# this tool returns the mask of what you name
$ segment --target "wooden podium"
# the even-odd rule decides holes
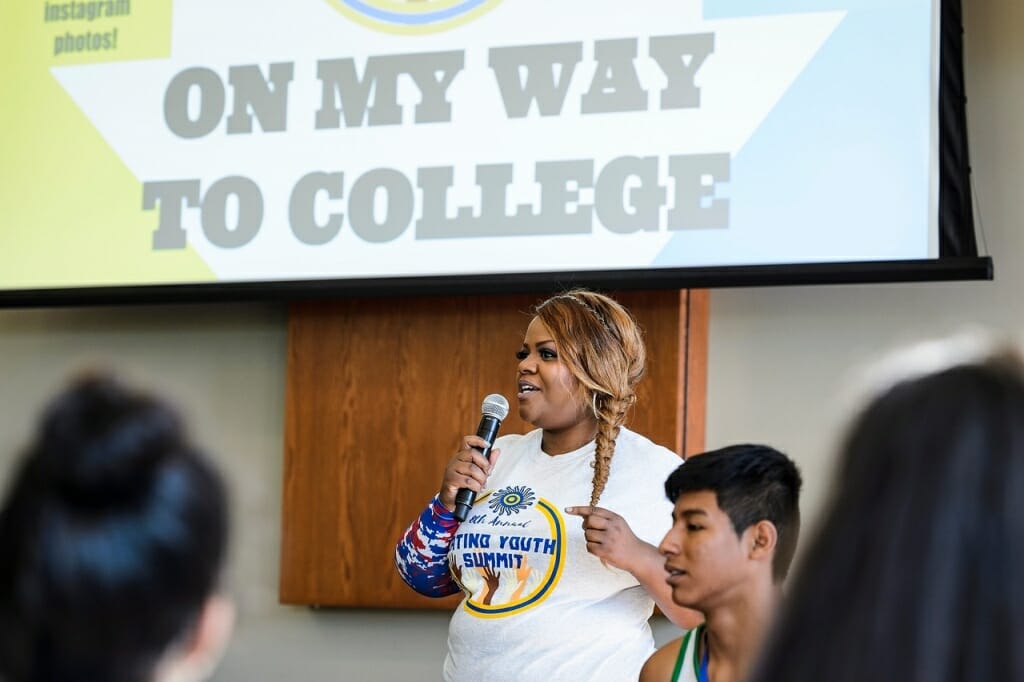
[[[416,594],[400,580],[393,562],[395,543],[440,487],[443,471],[461,436],[476,431],[483,396],[502,392],[513,406],[499,433],[522,433],[532,428],[520,420],[515,410],[516,358],[533,307],[543,295],[501,295],[356,299],[294,303],[289,311],[283,500],[279,598],[282,603],[326,606],[452,609],[460,598],[430,599]],[[661,290],[613,292],[643,326],[648,352],[648,373],[639,388],[637,403],[627,422],[630,428],[684,455],[703,449],[708,315],[706,291]]]

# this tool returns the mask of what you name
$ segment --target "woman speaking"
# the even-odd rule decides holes
[[[609,297],[582,289],[551,297],[536,307],[519,352],[514,384],[520,417],[537,428],[527,434],[498,437],[489,460],[480,454],[488,442],[470,434],[447,464],[438,494],[397,544],[396,563],[403,580],[420,594],[439,597],[463,591],[466,596],[450,622],[444,680],[581,680],[618,682],[635,678],[654,647],[648,621],[655,603],[680,627],[693,627],[700,616],[673,604],[656,544],[670,525],[672,508],[663,493],[664,480],[679,464],[679,456],[622,426],[645,368],[646,354],[639,325],[623,307]],[[463,523],[454,519],[455,497],[462,487],[476,492],[476,500]]]

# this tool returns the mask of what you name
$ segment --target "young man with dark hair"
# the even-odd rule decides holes
[[[672,473],[665,484],[667,497],[674,503],[673,525],[660,544],[674,603],[702,612],[706,623],[662,647],[649,658],[642,671],[640,682],[739,682],[749,674],[781,597],[781,586],[795,552],[800,523],[798,500],[802,480],[794,463],[785,455],[765,445],[735,445],[692,457]]]

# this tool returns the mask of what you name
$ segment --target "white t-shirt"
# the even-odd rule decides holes
[[[486,485],[448,549],[451,571],[467,593],[450,624],[444,679],[450,681],[587,682],[635,680],[654,646],[648,622],[654,602],[632,574],[603,564],[586,550],[581,517],[564,514],[564,507],[589,504],[593,477],[594,442],[570,453],[550,457],[541,450],[541,430],[522,435],[504,436],[494,444],[503,451]],[[671,525],[672,506],[665,497],[664,481],[683,460],[676,454],[623,427],[618,437],[608,482],[598,505],[622,515],[638,538],[657,546]]]

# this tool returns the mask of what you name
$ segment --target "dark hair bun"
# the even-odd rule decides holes
[[[0,566],[0,681],[19,682],[30,680],[105,680],[109,682],[140,682],[147,679],[165,651],[191,628],[205,600],[216,589],[228,537],[227,494],[218,472],[187,439],[178,412],[156,398],[129,389],[107,376],[87,376],[73,383],[46,410],[0,514],[0,545],[5,551]]]
[[[52,483],[51,490],[68,504],[84,507],[114,507],[130,503],[145,496],[152,482],[153,473],[168,454],[185,448],[180,419],[175,412],[145,396],[128,392],[108,376],[89,376],[78,381],[52,405],[43,418],[36,442],[36,475]]]

